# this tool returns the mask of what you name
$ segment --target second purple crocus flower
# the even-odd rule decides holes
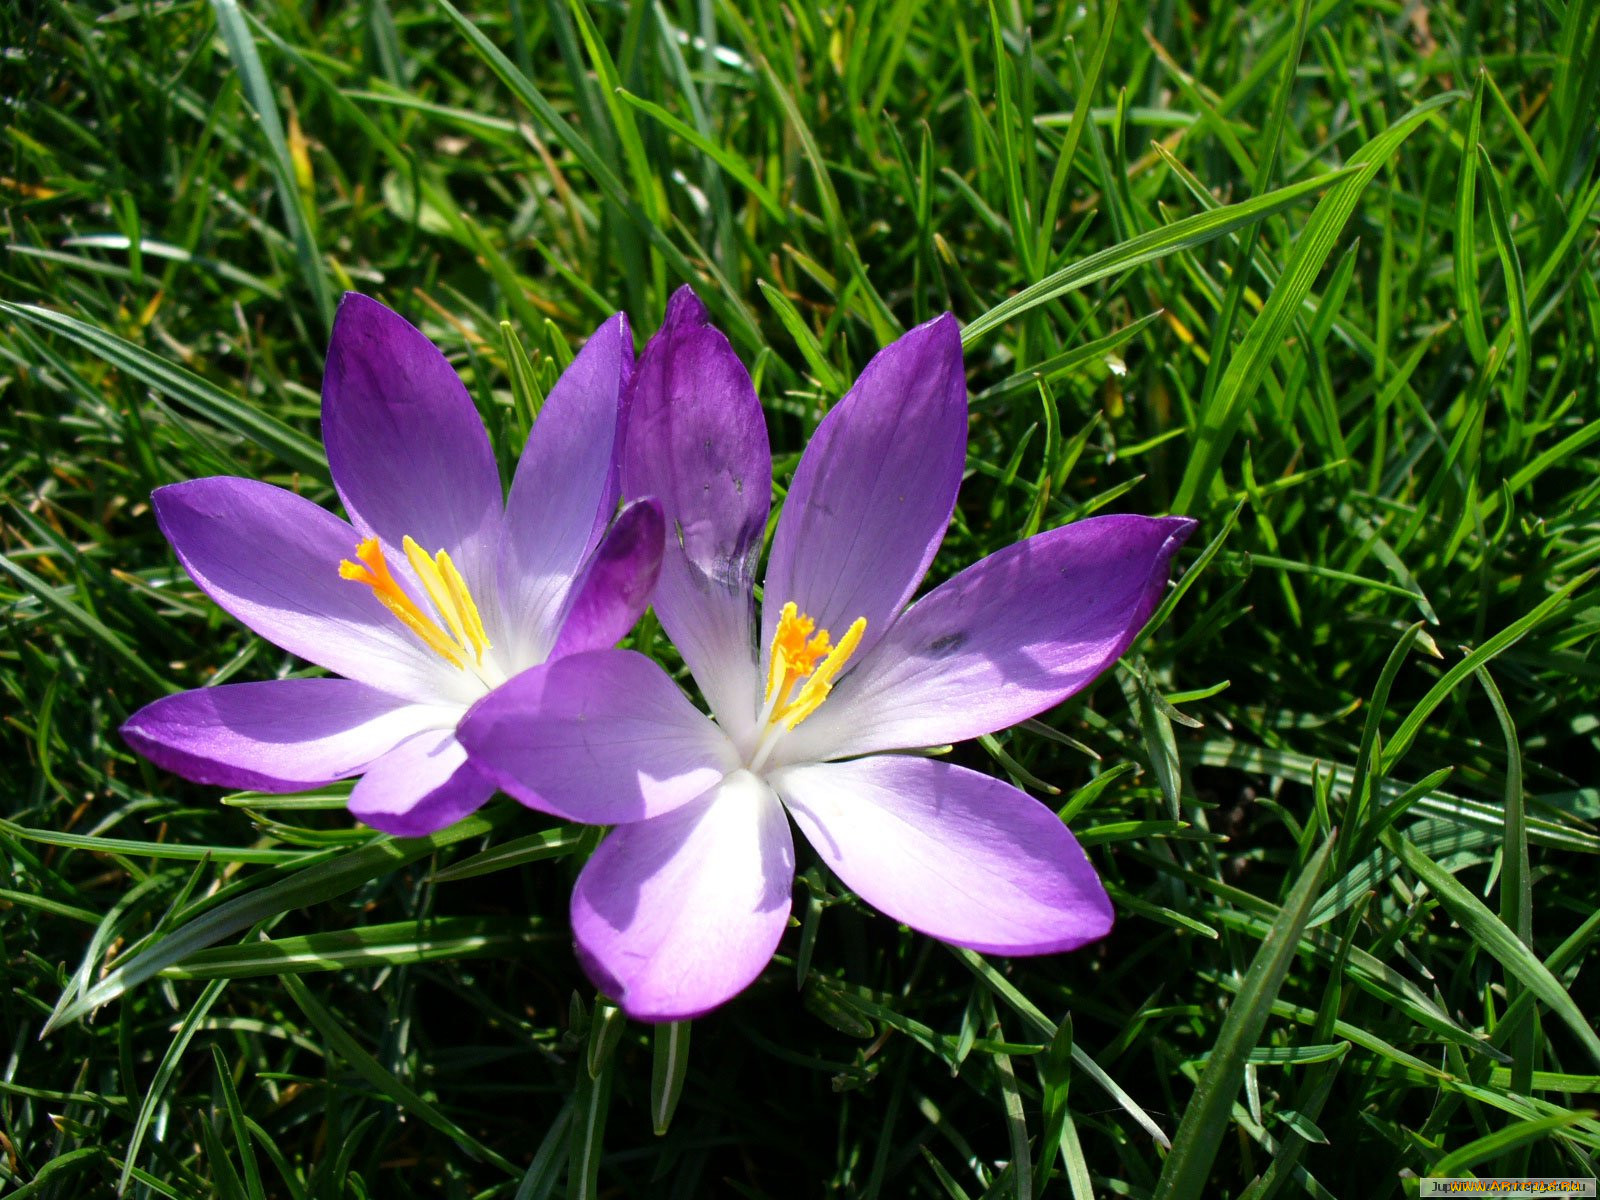
[[[1038,954],[1074,948],[1105,935],[1113,918],[1105,891],[1074,837],[1048,808],[1006,783],[952,764],[889,751],[951,743],[1004,728],[1049,708],[1085,686],[1123,652],[1155,609],[1177,550],[1195,526],[1187,518],[1098,517],[1046,532],[991,555],[909,605],[949,524],[965,460],[967,405],[959,332],[948,314],[913,330],[877,355],[821,424],[801,460],[773,539],[758,627],[753,591],[771,496],[771,460],[763,416],[747,372],[694,295],[681,289],[640,362],[624,451],[624,494],[659,499],[668,543],[653,603],[712,711],[702,715],[656,663],[636,653],[606,649],[571,655],[526,672],[475,705],[459,729],[474,764],[526,804],[576,821],[615,826],[582,871],[571,902],[578,952],[595,983],[635,1018],[676,1021],[719,1006],[754,980],[773,955],[789,919],[795,865],[790,816],[841,881],[890,917],[946,941],[997,954]]]
[[[601,325],[553,388],[536,422],[506,498],[485,428],[462,382],[443,355],[419,330],[373,299],[349,293],[338,308],[324,375],[322,421],[330,472],[350,522],[287,490],[244,478],[212,477],[160,487],[152,496],[158,522],[190,576],[219,605],[269,641],[339,676],[228,684],[180,693],[145,706],[122,727],[127,741],[152,761],[192,780],[237,789],[286,793],[358,775],[348,806],[364,822],[394,834],[416,837],[443,828],[485,803],[495,786],[468,762],[455,727],[470,705],[523,669],[567,653],[612,645],[631,628],[646,604],[660,564],[663,522],[655,503],[641,500],[618,514],[617,446],[634,366],[628,323],[620,314]]]

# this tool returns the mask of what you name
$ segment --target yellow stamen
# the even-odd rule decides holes
[[[833,679],[853,654],[865,632],[866,620],[861,616],[852,623],[845,635],[810,676],[794,701],[776,715],[791,730],[818,708],[832,690]]]
[[[462,577],[444,550],[431,558],[408,536],[402,542],[406,554],[436,612],[449,627],[449,633],[409,595],[391,573],[378,538],[365,538],[356,548],[358,562],[340,561],[339,577],[369,586],[379,601],[432,650],[458,668],[464,668],[469,657],[481,665],[485,651],[490,648],[479,612]]]
[[[792,601],[783,605],[778,626],[774,633],[765,700],[777,706],[784,704],[795,682],[813,671],[817,661],[825,657],[831,648],[827,630],[814,633],[816,623],[807,615],[798,613],[796,604]]]
[[[403,541],[404,551],[438,612],[444,619],[459,646],[472,649],[476,660],[481,663],[484,651],[488,646],[479,615],[462,578],[446,552],[441,550],[433,559],[408,535]]]
[[[837,645],[832,644],[827,630],[816,630],[813,618],[799,612],[794,601],[783,606],[773,638],[766,695],[770,726],[781,723],[790,730],[817,709],[832,689],[834,679],[858,647],[866,627],[865,617],[857,618]],[[806,679],[792,702],[789,698],[795,684]]]

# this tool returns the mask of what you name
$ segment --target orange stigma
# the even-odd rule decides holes
[[[790,730],[816,710],[832,689],[834,679],[858,647],[866,627],[865,617],[857,618],[836,645],[832,644],[828,630],[817,630],[813,619],[799,610],[793,601],[784,604],[772,641],[764,710],[768,727],[781,724]],[[806,680],[791,701],[790,694],[802,679]]]

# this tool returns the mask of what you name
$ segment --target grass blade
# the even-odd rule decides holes
[[[1437,896],[1441,904],[1469,936],[1566,1023],[1596,1064],[1600,1066],[1600,1036],[1563,986],[1530,948],[1471,892],[1400,833],[1391,829],[1384,834],[1384,843]]]
[[[474,1158],[492,1164],[513,1177],[521,1177],[522,1171],[492,1149],[483,1145],[397,1077],[362,1047],[330,1011],[317,1000],[306,985],[294,975],[284,975],[282,981],[285,991],[321,1034],[330,1052],[340,1058],[361,1077],[401,1108],[444,1134]]]
[[[325,331],[331,330],[334,312],[332,292],[301,196],[283,125],[271,84],[248,26],[236,0],[210,0],[218,27],[237,69],[245,95],[257,115],[268,149],[267,165],[274,179],[305,284],[310,288]]]
[[[169,932],[111,969],[53,1016],[45,1032],[78,1019],[206,946],[285,912],[309,907],[350,891],[376,877],[416,861],[444,847],[492,831],[495,822],[484,816],[473,816],[425,839],[381,839],[373,844],[307,868],[228,901]]]
[[[481,958],[507,958],[524,953],[537,945],[567,940],[567,934],[541,930],[535,918],[449,917],[357,927],[353,929],[257,941],[201,950],[160,972],[164,977],[193,979],[234,978],[398,966],[429,962]]]
[[[282,459],[285,464],[325,475],[326,461],[319,443],[280,421],[231,396],[204,379],[123,338],[65,314],[37,306],[0,300],[0,312],[60,334],[85,350],[224,429],[258,445]]]
[[[667,1132],[682,1095],[689,1064],[689,1052],[692,1021],[659,1023],[654,1030],[650,1110],[655,1134],[660,1137]]]
[[[1174,512],[1189,512],[1198,504],[1202,490],[1215,484],[1223,455],[1232,442],[1248,404],[1283,345],[1284,337],[1361,195],[1381,167],[1414,131],[1441,109],[1459,99],[1459,93],[1446,93],[1426,101],[1353,155],[1344,176],[1320,202],[1301,233],[1270,297],[1235,353],[1207,408],[1201,414],[1193,452],[1173,504]]]
[[[1152,1195],[1155,1200],[1193,1200],[1204,1195],[1211,1167],[1230,1120],[1249,1057],[1259,1039],[1280,988],[1295,957],[1301,935],[1312,910],[1333,845],[1331,838],[1313,855],[1252,960],[1182,1118]]]
[[[1199,247],[1261,220],[1335,184],[1359,169],[1353,166],[1280,188],[1263,196],[1192,215],[1089,256],[1015,293],[968,324],[962,331],[963,347],[970,347],[985,336],[1024,313],[1096,281],[1175,253]]]

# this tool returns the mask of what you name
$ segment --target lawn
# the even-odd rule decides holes
[[[6,128],[0,166],[0,565],[4,882],[0,889],[0,1195],[51,1200],[636,1197],[1355,1197],[1415,1195],[1414,1176],[1596,1175],[1600,1078],[1600,663],[1600,6],[1587,0],[1430,4],[1381,0],[1088,0],[1080,4],[660,0],[656,3],[176,0],[22,0],[0,12]],[[971,411],[966,476],[933,582],[1020,538],[1097,513],[1185,514],[1199,522],[1147,631],[1091,688],[1012,730],[939,751],[1058,808],[1103,878],[1118,915],[1110,937],[1071,954],[1011,958],[948,947],[872,911],[801,844],[793,926],[756,985],[708,1017],[657,1027],[628,1020],[594,991],[573,956],[567,896],[598,835],[500,799],[438,835],[396,840],[351,821],[345,784],[303,795],[222,794],[152,767],[117,735],[128,715],[169,691],[312,671],[233,622],[190,582],[156,527],[149,492],[198,475],[248,474],[336,508],[317,423],[323,356],[341,292],[372,294],[424,329],[461,371],[507,478],[548,389],[594,327],[622,309],[642,346],[679,285],[692,284],[754,377],[772,436],[776,512],[810,434],[877,349],[945,310],[960,320]],[[649,613],[626,644],[683,667]]]

